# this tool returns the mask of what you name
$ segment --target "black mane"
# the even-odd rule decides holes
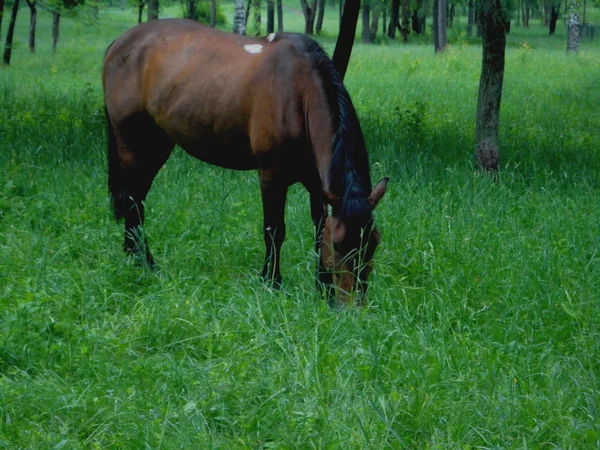
[[[372,210],[367,198],[372,190],[368,158],[364,139],[357,115],[349,95],[338,72],[333,63],[318,43],[304,35],[278,33],[291,41],[309,56],[322,81],[332,115],[335,134],[332,144],[332,156],[329,169],[330,191],[342,200],[340,206],[333,209],[333,214],[346,222],[356,224],[362,227],[366,226],[372,216]]]

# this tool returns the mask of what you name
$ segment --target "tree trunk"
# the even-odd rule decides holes
[[[372,8],[371,23],[369,31],[370,36],[370,40],[373,41],[376,39],[379,26],[379,19],[381,10],[379,6],[377,4]]]
[[[340,25],[340,31],[333,56],[333,62],[343,81],[346,72],[351,54],[356,32],[356,28],[360,9],[360,2],[357,0],[345,0],[343,13]]]
[[[307,0],[300,0],[302,9],[304,15],[305,21],[305,34],[310,35],[314,35],[314,27],[317,5],[317,0],[312,1],[311,5],[307,4]]]
[[[568,28],[567,53],[578,53],[579,35],[579,15],[578,10],[579,6],[577,0],[570,0],[569,9]]]
[[[456,3],[452,2],[449,7],[448,10],[447,25],[449,28],[453,27],[453,25],[455,14],[455,4]]]
[[[363,2],[362,11],[362,43],[371,43],[369,28],[370,14],[370,6],[368,0]]]
[[[278,32],[284,32],[283,17],[282,0],[277,0],[277,14]]]
[[[15,0],[13,4],[9,26],[6,38],[4,55],[3,56],[3,63],[9,66],[12,52],[12,46],[14,34],[15,24],[17,16],[19,4],[19,0]]]
[[[384,7],[382,14],[383,18],[382,23],[382,35],[385,36],[386,36],[388,32],[387,27],[387,8]]]
[[[4,6],[4,0],[0,0],[0,37],[1,35],[1,28],[3,16]]]
[[[467,33],[467,37],[472,37],[473,26],[474,20],[474,11],[473,0],[468,0],[468,12]]]
[[[395,40],[396,29],[396,25],[399,19],[400,0],[392,0],[390,14],[390,22],[388,30],[388,37]]]
[[[434,45],[435,53],[441,52],[445,49],[447,41],[446,28],[447,19],[446,18],[446,0],[434,0],[434,13],[433,17],[434,21]]]
[[[275,13],[275,9],[274,0],[267,0],[267,31],[266,29],[267,34],[273,33],[274,31]]]
[[[552,35],[555,33],[556,26],[559,15],[559,7],[555,6],[552,6],[550,14],[549,29],[549,34]]]
[[[138,24],[142,23],[143,14],[143,10],[145,6],[145,1],[139,1],[138,6]]]
[[[476,119],[476,144],[475,155],[478,168],[497,173],[499,164],[499,119],[504,73],[506,40],[505,29],[505,18],[502,11],[502,0],[480,0],[480,20],[482,31],[482,66],[479,89]]]
[[[214,29],[216,25],[217,7],[216,0],[211,0],[210,20],[210,26]]]
[[[402,39],[404,43],[408,43],[408,37],[410,33],[410,0],[401,0],[402,8],[402,22],[401,31]]]
[[[59,39],[59,30],[60,18],[61,14],[58,12],[52,12],[53,17],[52,32],[52,42],[53,40],[52,49],[53,53],[57,52],[56,51],[57,44]]]
[[[30,17],[29,34],[29,38],[28,43],[30,53],[35,53],[35,43],[36,31],[37,15],[36,0],[31,1],[27,0],[27,4],[30,9]]]
[[[253,1],[254,23],[254,35],[258,37],[261,33],[261,1],[259,0],[255,0]]]
[[[246,29],[245,19],[244,0],[235,0],[234,9],[233,32],[241,35],[245,35],[245,27]]]
[[[147,21],[156,20],[159,18],[159,0],[147,0]]]
[[[250,13],[251,6],[252,4],[252,0],[247,0],[245,12],[245,16],[244,21],[245,28],[247,28],[248,21]]]
[[[196,5],[196,0],[188,0],[187,3],[187,9],[186,18],[192,20],[197,20]]]
[[[529,19],[530,11],[529,0],[525,0],[524,2],[523,21],[523,26],[527,28],[529,27]]]
[[[316,32],[319,36],[321,32],[323,24],[325,8],[325,1],[327,0],[318,0],[317,5],[318,13],[317,11],[316,28]]]
[[[584,27],[586,24],[586,16],[587,4],[587,0],[583,0],[583,21],[582,23]]]
[[[417,0],[416,3],[412,18],[412,29],[416,35],[424,34],[426,30],[426,20],[427,10],[426,5],[428,0]]]

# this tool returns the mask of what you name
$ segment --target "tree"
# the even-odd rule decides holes
[[[445,49],[447,41],[446,27],[447,23],[446,12],[446,0],[434,0],[434,14],[433,18],[434,38],[434,48],[436,53],[443,51]]]
[[[8,65],[10,64],[10,59],[11,59],[14,31],[18,10],[19,4],[19,0],[14,0],[9,26],[6,38],[5,47],[3,58],[3,64]]]
[[[371,38],[369,26],[370,18],[370,4],[369,0],[363,0],[362,9],[362,43],[371,43]]]
[[[147,0],[147,21],[156,20],[159,18],[159,0]]]
[[[392,39],[395,39],[395,34],[397,25],[399,18],[400,0],[392,0],[390,12],[390,21],[387,36]]]
[[[381,12],[382,6],[379,1],[375,1],[372,5],[371,10],[372,14],[371,19],[371,23],[369,31],[370,40],[371,42],[375,40],[377,36],[378,27],[379,19]]]
[[[468,0],[468,11],[467,32],[467,37],[472,37],[472,32],[474,21],[474,0]]]
[[[267,33],[269,34],[274,32],[274,19],[275,13],[274,0],[267,0]]]
[[[490,171],[497,172],[499,163],[499,119],[505,61],[506,33],[506,22],[501,0],[479,0],[480,22],[482,34],[482,66],[479,89],[476,117],[476,142],[475,155],[478,168]]]
[[[408,37],[410,33],[410,0],[401,0],[402,12],[402,17],[401,32],[402,38],[404,43],[408,43]]]
[[[0,0],[0,36],[1,34],[1,27],[3,15],[4,7],[4,0]]]
[[[261,33],[261,4],[260,0],[254,0],[253,2],[254,16],[254,24],[255,28],[254,33],[258,37]]]
[[[56,10],[52,11],[53,20],[52,31],[52,50],[54,54],[56,51],[58,41],[59,37],[59,30],[60,18],[61,14],[60,11]]]
[[[344,5],[342,17],[340,23],[340,30],[332,59],[334,64],[342,79],[344,78],[348,65],[351,54],[355,36],[358,17],[360,10],[360,0],[346,0]]]
[[[570,0],[569,7],[568,27],[567,44],[567,52],[572,53],[578,53],[579,35],[579,15],[578,10],[579,6],[577,0]]]
[[[246,31],[246,25],[244,5],[244,0],[235,0],[234,9],[233,32],[241,35],[245,35]]]
[[[554,3],[551,7],[550,11],[549,30],[549,34],[552,35],[555,33],[556,25],[559,15],[560,5],[554,5]]]
[[[282,0],[277,0],[277,4],[276,6],[277,12],[278,32],[282,32],[284,31],[283,20],[283,15]]]
[[[146,0],[138,0],[137,6],[138,10],[138,24],[142,23],[143,11],[144,8],[146,4]]]
[[[37,15],[36,0],[26,0],[28,6],[30,10],[30,18],[29,35],[29,39],[28,43],[30,52],[35,54],[35,36],[37,19]]]
[[[303,13],[305,20],[305,34],[310,35],[314,35],[314,26],[316,15],[317,4],[317,0],[311,0],[311,5],[308,4],[307,0],[300,0],[301,5]]]
[[[321,33],[323,24],[325,9],[325,1],[327,0],[318,0],[317,5],[317,10],[316,28],[316,32],[318,35]]]

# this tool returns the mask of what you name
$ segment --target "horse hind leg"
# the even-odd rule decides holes
[[[133,255],[139,264],[146,264],[150,267],[154,267],[154,260],[148,246],[143,227],[145,217],[144,204],[145,199],[155,177],[170,155],[174,144],[156,125],[145,120],[137,123],[132,127],[125,128],[125,132],[112,129],[109,120],[109,187],[116,219],[125,219],[124,251],[128,254]],[[136,130],[139,135],[138,141],[134,140]],[[128,130],[133,128],[133,132]]]

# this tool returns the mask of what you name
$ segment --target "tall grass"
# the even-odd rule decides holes
[[[65,19],[57,55],[41,39],[36,56],[18,47],[11,67],[0,71],[0,446],[10,448],[591,448],[600,447],[599,394],[600,323],[599,194],[600,105],[598,43],[586,42],[576,58],[564,55],[564,38],[543,37],[543,30],[514,30],[509,41],[501,123],[502,169],[498,184],[474,172],[472,161],[480,50],[458,34],[446,53],[435,57],[430,44],[355,46],[347,78],[348,89],[359,112],[370,154],[373,178],[388,175],[393,180],[375,215],[383,234],[367,308],[329,309],[314,290],[311,223],[306,192],[295,185],[287,202],[288,237],[283,250],[284,290],[275,293],[258,282],[263,253],[259,191],[256,174],[228,171],[205,165],[177,151],[159,174],[147,200],[147,232],[159,266],[153,273],[139,269],[121,253],[122,226],[112,222],[107,198],[104,131],[99,73],[104,47],[135,20],[133,11],[101,11],[102,25],[91,29]],[[26,15],[18,23],[19,42],[26,42]],[[49,31],[49,17],[42,13],[39,29]]]

